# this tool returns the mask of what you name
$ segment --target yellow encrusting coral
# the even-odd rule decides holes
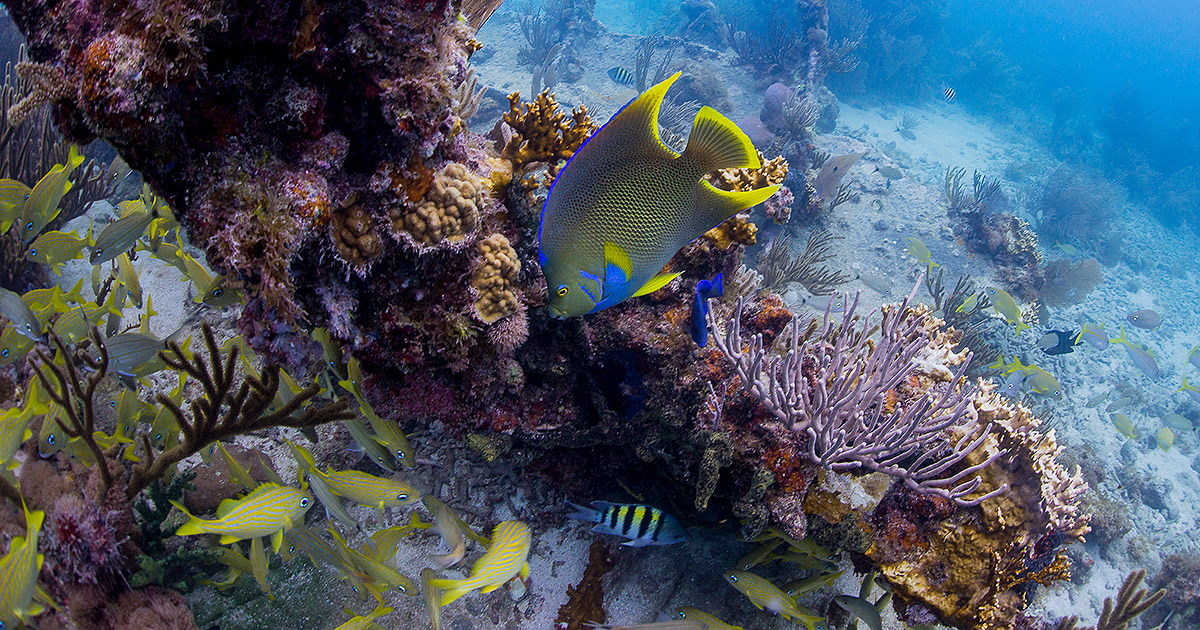
[[[705,238],[711,240],[718,249],[725,249],[736,243],[749,246],[756,243],[757,226],[749,220],[748,214],[741,213],[728,219],[704,234]]]
[[[537,161],[568,160],[598,127],[588,118],[586,106],[580,106],[572,110],[570,119],[559,107],[550,91],[546,89],[537,96],[533,102],[521,104],[519,93],[509,94],[510,111],[503,116],[502,135],[500,150],[501,156],[518,166]]]
[[[481,321],[490,324],[516,313],[520,306],[519,300],[515,290],[517,279],[521,266],[517,253],[504,235],[497,233],[481,240],[477,244],[479,259],[476,269],[472,274],[469,283],[478,296],[473,305],[475,312]]]
[[[460,163],[449,163],[437,174],[422,200],[406,210],[396,209],[391,212],[392,228],[397,233],[408,233],[417,243],[428,246],[436,246],[446,243],[462,243],[478,225],[484,198],[484,181]]]
[[[786,160],[780,156],[768,161],[759,151],[760,168],[735,168],[725,169],[706,175],[706,179],[716,187],[728,191],[744,192],[764,187],[782,184],[787,175],[789,166]],[[757,226],[749,218],[747,214],[743,213],[734,216],[705,233],[704,238],[712,243],[719,249],[725,249],[736,243],[747,246],[756,244]]]

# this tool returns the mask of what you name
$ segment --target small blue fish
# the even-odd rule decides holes
[[[613,81],[618,84],[629,87],[633,86],[636,80],[633,74],[624,68],[619,66],[608,69],[607,76]]]
[[[696,344],[701,347],[706,347],[709,333],[706,320],[708,312],[708,299],[723,296],[723,285],[722,274],[718,273],[711,282],[703,279],[697,283],[695,294],[691,309],[690,328],[691,335]]]
[[[687,536],[679,522],[673,517],[654,507],[641,505],[618,504],[599,501],[593,501],[590,508],[567,502],[576,511],[567,515],[568,518],[597,524],[591,530],[596,533],[615,535],[629,539],[623,546],[639,547],[676,544],[687,540]]]
[[[999,389],[999,393],[1011,399],[1019,399],[1021,391],[1027,377],[1025,373],[1020,371],[1013,371],[1006,379]]]

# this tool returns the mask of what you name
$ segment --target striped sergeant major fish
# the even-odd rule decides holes
[[[609,69],[607,72],[609,78],[616,83],[628,87],[632,87],[635,82],[635,76],[623,67],[617,66]]]
[[[948,86],[944,86],[942,93],[943,99],[948,103],[954,103],[956,97],[956,93],[953,88]]]
[[[655,545],[668,545],[686,541],[687,536],[679,522],[673,517],[654,507],[642,505],[612,503],[600,501],[593,501],[590,508],[567,502],[575,511],[567,515],[568,518],[597,524],[591,529],[595,533],[614,535],[629,539],[623,546],[640,547]]]

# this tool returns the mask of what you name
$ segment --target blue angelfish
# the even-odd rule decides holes
[[[561,319],[599,311],[662,288],[679,274],[661,272],[677,250],[738,212],[762,202],[778,192],[779,185],[743,192],[721,191],[702,177],[707,173],[724,168],[762,167],[753,143],[736,125],[710,107],[703,107],[696,116],[685,151],[677,154],[660,139],[657,120],[663,97],[681,73],[677,73],[632,100],[577,150],[554,181],[542,212],[539,229],[539,261],[548,285],[550,314]]]
[[[709,331],[707,327],[708,299],[723,296],[723,287],[722,274],[718,273],[711,282],[703,279],[697,283],[694,300],[691,307],[690,332],[693,339],[698,346],[703,347],[707,345]]]

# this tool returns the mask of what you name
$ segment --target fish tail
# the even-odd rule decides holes
[[[711,107],[704,106],[696,115],[687,145],[681,157],[689,158],[701,164],[706,172],[728,168],[761,168],[761,162],[753,143],[737,125]]]
[[[195,535],[205,533],[201,528],[202,520],[190,514],[186,508],[179,502],[172,500],[169,502],[188,517],[188,520],[176,530],[175,534],[178,536]]]
[[[600,512],[594,509],[576,504],[567,500],[567,504],[576,511],[567,514],[567,518],[592,523],[600,522]]]
[[[712,291],[710,297],[719,297],[723,296],[723,273],[718,273],[713,279],[711,283]]]
[[[430,580],[430,586],[435,589],[442,591],[439,601],[439,606],[443,607],[448,605],[454,601],[470,592],[472,588],[468,580],[438,579]]]

